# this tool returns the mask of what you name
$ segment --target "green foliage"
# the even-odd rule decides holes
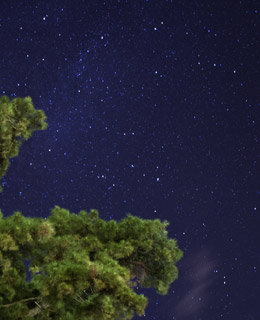
[[[166,227],[170,224],[166,221],[162,222],[158,219],[152,220],[144,220],[129,214],[119,222],[113,220],[105,221],[100,218],[98,211],[93,209],[88,212],[81,210],[77,215],[56,205],[47,219],[25,217],[18,211],[5,218],[0,209],[0,318],[7,320],[43,320],[47,319],[60,320],[70,320],[74,319],[89,320],[117,320],[132,319],[135,313],[142,316],[149,300],[142,294],[138,295],[133,289],[137,284],[146,288],[154,287],[158,294],[166,294],[172,282],[178,278],[178,270],[175,264],[181,259],[183,252],[178,248],[176,240],[168,238]],[[6,96],[1,96],[0,101],[0,180],[5,174],[9,165],[9,159],[18,155],[21,144],[31,136],[33,131],[46,129],[47,125],[45,121],[46,117],[42,110],[35,110],[30,97],[13,99],[11,102]],[[26,282],[26,270],[24,260],[30,261],[29,270],[31,274],[30,280]]]
[[[47,128],[47,124],[45,121],[46,117],[43,110],[35,110],[32,101],[30,97],[20,98],[15,98],[11,102],[7,96],[2,96],[0,99],[0,180],[6,173],[10,163],[9,159],[17,156],[19,152],[19,149],[23,142],[31,137],[33,131],[39,130],[43,130]],[[4,190],[0,185],[0,193]]]
[[[182,252],[177,246],[176,241],[167,237],[166,227],[169,223],[158,220],[146,220],[130,215],[118,222],[113,220],[105,221],[100,218],[96,209],[88,212],[82,210],[77,214],[72,213],[56,205],[47,219],[35,218],[25,218],[19,211],[8,217],[0,219],[0,313],[3,319],[86,319],[90,320],[103,319],[132,319],[135,313],[142,317],[148,301],[145,296],[136,294],[133,288],[138,284],[146,288],[154,287],[159,294],[167,294],[170,285],[178,277],[178,271],[175,265],[182,256]],[[23,264],[24,258],[31,261],[30,267],[31,277],[30,281],[25,281],[25,268]]]

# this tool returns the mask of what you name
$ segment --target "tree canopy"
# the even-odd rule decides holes
[[[39,130],[43,130],[47,128],[47,123],[45,122],[46,116],[43,110],[35,110],[31,97],[19,98],[14,98],[11,102],[7,96],[2,96],[0,99],[0,180],[5,175],[10,163],[9,159],[17,156],[19,152],[19,149],[23,142],[31,137],[33,131]],[[0,192],[4,191],[0,185]]]
[[[55,206],[47,218],[24,217],[20,211],[14,212],[10,217],[4,217],[0,209],[0,311],[1,319],[10,320],[44,320],[48,319],[67,320],[77,319],[88,320],[117,320],[132,319],[135,313],[142,317],[149,300],[142,294],[135,293],[136,285],[146,288],[154,287],[158,294],[166,295],[171,284],[178,278],[178,270],[175,264],[181,259],[183,252],[178,248],[176,239],[169,239],[166,229],[170,222],[166,221],[144,219],[130,214],[118,222],[113,220],[106,221],[100,218],[97,210],[92,209],[88,212],[82,210],[77,214],[71,213],[66,209]],[[32,131],[46,128],[44,111],[32,109],[31,98],[20,99],[10,102],[7,97],[2,97],[0,101],[0,171],[2,175],[6,173],[9,164],[7,159],[17,155],[20,144],[20,140],[16,143],[16,136],[25,139],[30,137]],[[29,265],[30,278],[26,265]]]

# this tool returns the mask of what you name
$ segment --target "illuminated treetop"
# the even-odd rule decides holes
[[[17,156],[19,152],[19,149],[23,141],[29,139],[31,136],[33,131],[39,130],[43,130],[47,128],[47,124],[45,121],[46,117],[43,110],[36,110],[33,105],[32,101],[30,97],[22,98],[16,98],[10,101],[7,96],[2,96],[0,99],[0,180],[6,173],[10,163],[9,159]],[[0,192],[2,192],[2,188],[0,185]]]

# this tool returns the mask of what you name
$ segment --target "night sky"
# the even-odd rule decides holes
[[[169,220],[168,237],[177,239],[185,257],[178,263],[179,277],[172,285],[167,296],[159,296],[153,288],[137,291],[149,297],[145,319],[212,320],[218,319],[255,320],[260,319],[260,255],[259,251],[260,231],[259,135],[260,131],[260,1],[226,1],[110,0],[15,1],[1,0],[0,5],[0,94],[10,98],[31,96],[36,109],[43,109],[47,117],[48,129],[34,132],[32,137],[22,145],[19,156],[13,159],[6,175],[1,181],[4,191],[0,196],[0,207],[6,217],[17,210],[30,217],[47,217],[56,204],[77,214],[81,210],[98,209],[101,218],[120,220],[128,213],[147,219]]]

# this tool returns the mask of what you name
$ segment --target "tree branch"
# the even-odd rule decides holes
[[[36,300],[40,297],[31,297],[33,298],[29,298],[18,301],[8,304],[3,305],[1,306],[0,304],[0,308],[4,308],[9,307],[16,304],[21,303],[27,302],[30,301]]]
[[[152,270],[145,266],[143,262],[133,261],[126,261],[126,263],[130,264],[130,263],[138,265],[141,265],[144,269],[149,271],[152,272]]]

